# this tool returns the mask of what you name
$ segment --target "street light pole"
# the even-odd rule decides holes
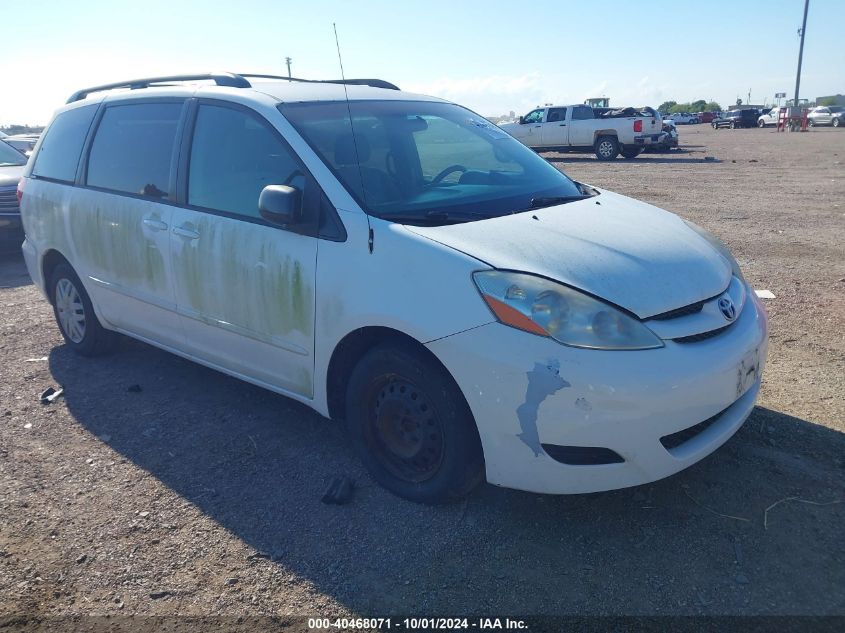
[[[796,78],[794,102],[793,106],[797,109],[799,106],[799,93],[803,50],[805,37],[809,0],[805,0],[805,5],[804,10],[802,27],[800,31],[800,41],[798,62]]]
[[[291,77],[291,64],[292,60],[291,57],[286,57],[285,59],[287,67],[288,74],[289,80]]]

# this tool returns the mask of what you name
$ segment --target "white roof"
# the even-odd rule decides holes
[[[344,101],[347,95],[350,100],[410,100],[443,101],[438,98],[396,90],[357,85],[346,85],[329,83],[291,82],[280,80],[263,80],[248,78],[254,89],[286,102],[323,101]],[[238,90],[250,90],[248,89],[234,89]]]

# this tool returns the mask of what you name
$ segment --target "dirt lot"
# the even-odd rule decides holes
[[[132,614],[187,615],[390,614],[845,614],[845,263],[845,131],[830,129],[787,135],[768,130],[713,130],[706,126],[681,127],[682,152],[605,164],[588,155],[548,155],[572,177],[665,207],[710,229],[730,244],[754,287],[770,289],[771,351],[758,408],[733,440],[702,463],[656,484],[609,493],[563,497],[540,496],[484,486],[463,503],[433,509],[401,501],[374,485],[351,454],[341,429],[298,404],[135,342],[125,341],[119,354],[83,360],[64,348],[48,305],[32,286],[18,257],[0,261],[0,332],[0,615]],[[359,486],[350,505],[326,506],[319,499],[335,475],[350,475]],[[46,386],[63,384],[67,396],[51,405],[39,405],[38,395]]]

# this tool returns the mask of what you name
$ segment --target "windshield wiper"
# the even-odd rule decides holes
[[[582,200],[591,197],[587,195],[574,195],[572,196],[552,196],[532,198],[530,202],[530,208],[534,209],[546,207],[564,203]]]
[[[478,212],[465,211],[453,212],[436,210],[418,214],[386,214],[380,217],[386,220],[400,222],[413,222],[432,223],[436,224],[459,223],[469,221],[473,219],[486,219],[494,216]]]

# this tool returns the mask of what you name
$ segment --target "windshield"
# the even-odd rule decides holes
[[[3,141],[0,141],[0,166],[25,165],[27,161],[27,157]]]
[[[585,197],[575,183],[535,153],[477,114],[453,104],[410,101],[353,101],[282,104],[278,108],[330,168],[367,213],[390,220],[404,222],[437,223],[483,219]],[[354,125],[350,126],[350,109]]]

